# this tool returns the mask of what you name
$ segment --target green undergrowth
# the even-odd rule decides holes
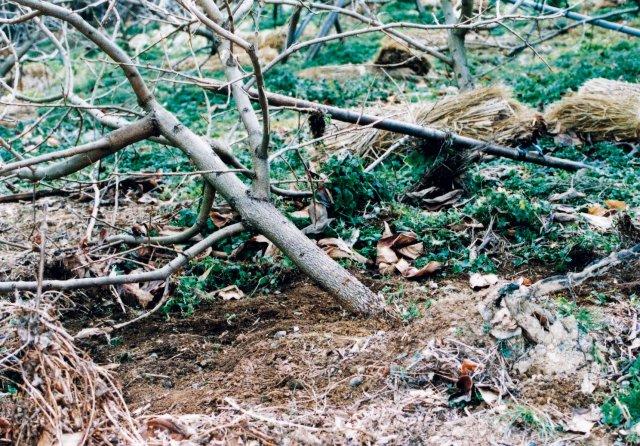
[[[622,434],[626,442],[630,444],[640,444],[640,437],[637,432],[637,427],[640,422],[640,358],[636,357],[625,365],[627,379],[623,380],[620,384],[613,384],[610,395],[601,407],[602,417],[602,421],[606,424],[613,427],[623,429]]]
[[[640,43],[636,40],[621,40],[612,44],[601,39],[601,34],[594,34],[587,29],[584,38],[577,45],[570,47],[557,56],[544,56],[545,61],[551,66],[551,71],[544,62],[538,59],[532,64],[524,66],[518,61],[514,61],[506,65],[499,73],[496,79],[507,83],[512,86],[518,99],[533,106],[547,105],[558,100],[568,91],[575,91],[589,79],[601,77],[609,79],[637,82],[640,71],[640,60],[637,56],[640,50]]]

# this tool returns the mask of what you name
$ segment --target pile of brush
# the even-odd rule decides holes
[[[37,305],[35,300],[10,302],[4,300],[0,301],[0,382],[3,388],[17,388],[15,395],[8,397],[4,395],[0,420],[0,439],[7,439],[17,445],[37,445],[41,446],[72,445],[145,444],[120,393],[108,372],[94,363],[74,346],[73,339],[52,315],[52,307],[47,305]]]
[[[584,84],[576,93],[569,94],[550,108],[545,117],[556,133],[574,133],[579,137],[588,141],[614,140],[619,141],[640,141],[640,85],[631,83],[602,79],[592,79]]]
[[[421,104],[388,105],[364,110],[367,113],[382,117],[396,119],[455,133],[480,140],[511,146],[516,146],[529,143],[537,139],[546,129],[542,115],[514,99],[510,90],[502,85],[483,87],[456,95],[447,96],[435,103]],[[348,148],[366,158],[374,159],[394,144],[415,144],[419,142],[412,138],[405,138],[401,135],[371,128],[337,127],[325,140],[325,144],[331,149],[339,149]]]

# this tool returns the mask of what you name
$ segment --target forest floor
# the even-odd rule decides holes
[[[139,417],[162,417],[173,422],[167,430],[177,439],[221,425],[220,438],[227,442],[301,443],[305,444],[346,443],[431,444],[435,445],[563,443],[612,444],[617,433],[599,424],[601,406],[608,398],[609,381],[624,377],[608,359],[632,354],[626,342],[632,339],[637,316],[633,293],[639,289],[619,287],[633,280],[640,263],[634,263],[572,290],[572,306],[553,297],[538,302],[547,307],[562,307],[564,332],[553,345],[533,346],[522,334],[499,342],[490,334],[491,324],[482,316],[484,307],[492,305],[497,285],[474,291],[465,276],[414,282],[399,278],[373,278],[360,271],[354,271],[373,291],[401,287],[395,306],[418,305],[422,313],[413,319],[359,318],[341,309],[323,290],[294,276],[277,293],[258,293],[238,299],[205,298],[192,316],[158,314],[105,336],[77,340],[77,346],[116,375],[131,410]],[[72,335],[86,328],[105,326],[132,318],[130,307],[125,315],[109,292],[89,289],[66,296],[58,302],[62,324]],[[49,197],[48,226],[52,233],[65,235],[53,242],[61,254],[81,237],[82,226],[73,221],[90,210],[92,206]],[[33,225],[28,207],[1,203],[0,210],[15,217],[10,235],[26,240]],[[30,270],[38,255],[14,249],[1,252],[6,266],[11,258],[14,273]],[[143,206],[125,204],[118,225],[130,223],[151,211]],[[473,390],[465,388],[463,369],[471,361]],[[57,276],[71,274],[66,265],[55,264]],[[605,301],[596,301],[593,295],[606,293]],[[590,343],[587,351],[579,347],[586,341]]]
[[[75,345],[97,364],[111,371],[133,416],[157,444],[417,444],[440,445],[621,444],[640,443],[640,323],[640,261],[627,262],[583,284],[533,300],[538,311],[519,314],[502,305],[504,287],[519,288],[550,276],[580,271],[597,259],[640,243],[640,161],[636,145],[613,140],[592,142],[567,134],[545,134],[534,148],[550,155],[587,163],[594,168],[572,172],[486,156],[451,178],[460,192],[455,200],[433,207],[407,199],[407,191],[442,157],[433,146],[406,145],[370,172],[363,171],[372,158],[318,144],[285,153],[271,164],[273,179],[294,188],[312,173],[333,194],[327,215],[334,220],[316,238],[339,239],[366,261],[341,258],[340,262],[383,298],[394,316],[364,317],[347,312],[300,273],[291,262],[246,233],[224,241],[193,260],[169,281],[167,302],[149,317],[103,335],[75,338]],[[38,191],[63,187],[74,193],[0,205],[0,280],[35,280],[40,258],[37,239],[44,229],[47,251],[44,277],[59,279],[129,273],[160,266],[186,246],[156,247],[102,246],[103,237],[121,233],[172,234],[194,223],[202,187],[185,157],[176,149],[145,141],[104,162],[96,175],[103,180],[96,224],[88,243],[86,229],[93,210],[93,188],[78,189],[94,180],[83,173],[68,180],[37,185]],[[581,26],[538,46],[537,53],[508,56],[498,49],[521,43],[499,27],[470,38],[469,60],[479,86],[506,84],[514,99],[539,112],[594,77],[637,82],[640,74],[639,42],[604,30]],[[271,91],[356,110],[434,103],[455,89],[451,75],[436,60],[428,75],[369,75],[382,38],[372,33],[325,45],[315,60],[306,63],[300,53],[268,73],[265,83]],[[48,294],[57,320],[73,337],[86,329],[111,327],[144,314],[164,298],[162,283]],[[212,136],[234,142],[237,157],[250,163],[233,105],[193,84],[156,82],[158,100],[196,131],[204,133],[215,114]],[[0,136],[8,140],[17,135],[14,150],[45,150],[95,138],[103,129],[86,130],[82,119],[60,107],[44,111],[29,108],[16,128],[0,125]],[[422,245],[419,256],[411,260],[418,269],[435,261],[441,266],[435,273],[413,281],[374,265],[385,224],[394,234],[409,233]],[[101,62],[84,59],[83,48],[77,48],[77,93],[89,96],[101,90],[104,103],[136,105],[128,90],[112,87],[122,82],[118,70],[106,70],[100,86],[88,81]],[[185,45],[175,44],[164,55],[157,44],[139,54],[140,66],[162,66],[169,59],[201,66],[206,76],[221,79],[220,66],[211,66],[210,47],[202,46],[192,61]],[[278,109],[272,121],[272,151],[313,138],[303,114]],[[431,24],[436,15],[417,13],[414,1],[380,2],[385,18]],[[275,198],[276,205],[301,229],[309,224],[309,200]],[[212,217],[198,238],[238,218],[218,196]],[[130,23],[123,32],[142,37],[141,49],[163,31],[157,22]],[[0,435],[9,400],[19,389],[0,380]],[[26,180],[11,188],[0,182],[0,197],[36,189]],[[332,79],[338,67],[369,73]],[[263,12],[263,28],[283,28],[285,20],[273,24],[266,8]],[[0,299],[0,309],[31,295],[27,293]],[[39,93],[57,85],[44,80],[34,87]],[[441,44],[445,34],[435,32],[431,44]],[[41,126],[26,131],[27,124],[38,117]],[[116,176],[121,180],[116,197],[113,186]],[[637,15],[626,21],[640,27]],[[565,21],[538,31],[553,31]]]

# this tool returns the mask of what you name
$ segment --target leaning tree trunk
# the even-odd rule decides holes
[[[268,238],[306,274],[324,289],[333,295],[345,306],[357,312],[368,314],[378,313],[382,310],[382,300],[344,268],[332,259],[294,225],[269,201],[252,197],[250,191],[233,172],[221,173],[228,170],[225,164],[212,152],[208,143],[179,122],[176,118],[159,104],[153,103],[152,108],[161,134],[187,154],[199,170],[212,172],[204,175],[214,187],[242,217],[243,222]]]
[[[248,226],[265,235],[306,274],[348,308],[357,312],[371,314],[383,310],[382,300],[331,258],[299,230],[270,202],[262,189],[268,190],[269,184],[267,155],[263,154],[268,144],[268,138],[263,138],[259,148],[253,147],[254,155],[254,182],[266,187],[248,189],[211,148],[210,144],[181,123],[177,118],[158,103],[131,58],[108,36],[92,26],[76,13],[58,5],[40,0],[13,0],[18,4],[35,9],[44,14],[65,21],[87,37],[120,66],[137,98],[139,104],[147,113],[147,118],[128,126],[140,129],[132,133],[148,138],[154,137],[157,132],[186,154],[213,187],[242,217],[244,226]],[[82,156],[91,163],[133,141],[130,129],[117,130],[96,144],[74,150],[73,155]],[[234,35],[209,19],[191,3],[188,10],[216,33],[240,46],[251,56],[258,85],[262,90],[260,69],[254,46]],[[212,17],[223,22],[223,15],[214,2],[209,0],[198,0]],[[41,290],[40,282],[5,283],[4,289],[30,289],[34,284]],[[269,135],[267,99],[263,98],[263,126],[262,135]],[[238,91],[235,98],[246,100],[240,111],[246,119],[250,106],[246,93]],[[48,281],[51,289],[67,286],[69,281]],[[235,14],[241,15],[249,12],[250,3],[243,3]],[[175,262],[186,262],[191,254],[187,249]],[[245,126],[250,132],[255,128],[243,119]],[[76,158],[72,157],[62,162],[75,164]],[[122,133],[128,138],[114,138]],[[150,123],[153,131],[145,131]],[[264,162],[256,167],[258,160]]]

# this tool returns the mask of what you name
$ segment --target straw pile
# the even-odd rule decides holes
[[[382,40],[380,49],[374,59],[374,64],[379,67],[388,70],[403,68],[408,68],[416,74],[421,76],[425,75],[429,72],[431,65],[427,57],[422,53],[418,51],[414,51],[408,47],[406,43],[397,41],[387,37]]]
[[[8,419],[0,418],[0,438],[8,438],[15,444],[48,446],[53,445],[70,445],[145,444],[120,393],[106,370],[98,366],[74,347],[73,339],[51,315],[50,311],[35,306],[33,301],[11,303],[3,300],[0,305],[0,382],[5,385],[10,384],[18,389],[16,395],[10,398],[3,396],[2,415]]]
[[[579,136],[590,141],[612,140],[625,141],[636,141],[640,139],[640,85],[624,82],[601,79],[592,79],[584,84],[577,93],[570,94],[549,109],[545,117],[556,133],[574,132]]]
[[[365,110],[364,113],[405,121],[456,133],[468,137],[504,145],[515,146],[533,141],[546,129],[541,115],[534,110],[520,103],[513,98],[510,90],[502,85],[478,88],[461,94],[448,96],[434,103],[384,106]],[[325,142],[330,149],[347,148],[365,157],[375,158],[394,144],[403,141],[402,135],[370,128],[341,127],[327,137]]]

